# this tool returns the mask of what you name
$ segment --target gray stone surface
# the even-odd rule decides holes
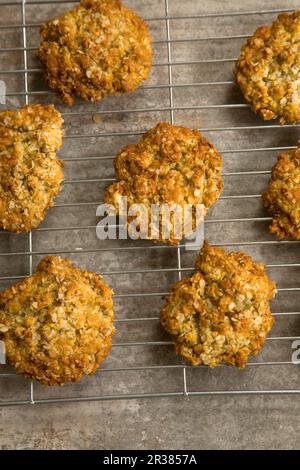
[[[300,448],[300,396],[280,395],[263,396],[219,396],[170,397],[150,399],[64,403],[0,407],[0,447],[12,449],[105,449],[161,449]],[[142,88],[129,96],[107,98],[97,105],[77,103],[72,109],[62,106],[53,94],[30,95],[30,102],[54,102],[65,115],[66,137],[60,156],[66,160],[66,183],[55,208],[50,211],[41,227],[33,233],[33,251],[40,253],[58,252],[71,258],[84,268],[105,272],[178,267],[177,251],[171,248],[152,249],[151,243],[113,241],[101,242],[96,239],[95,229],[79,229],[84,226],[96,224],[95,210],[98,202],[102,200],[106,182],[70,183],[74,180],[110,178],[114,175],[111,159],[79,160],[84,157],[112,156],[123,144],[138,140],[138,134],[109,137],[94,136],[101,133],[139,132],[152,126],[159,120],[170,120],[169,110],[128,112],[134,109],[169,108],[169,88],[150,89]],[[228,85],[184,87],[174,87],[175,123],[206,129],[205,133],[222,151],[225,173],[270,169],[276,158],[277,151],[236,152],[241,149],[288,146],[296,145],[299,135],[299,127],[260,128],[275,123],[262,123],[248,108],[182,109],[191,106],[243,103],[242,97],[232,82]],[[300,262],[298,244],[270,244],[250,245],[251,241],[274,241],[267,231],[267,221],[214,223],[215,219],[265,217],[259,197],[246,199],[221,199],[208,215],[211,220],[205,227],[206,237],[213,243],[226,243],[245,250],[259,260],[272,265]],[[34,385],[34,399],[73,398],[119,394],[183,392],[183,372],[181,368],[171,369],[144,369],[126,372],[100,371],[92,378],[83,380],[80,384],[50,389]],[[274,390],[300,390],[300,366],[288,365],[268,366],[248,366],[244,372],[222,367],[212,371],[205,368],[187,369],[187,391]],[[276,14],[221,16],[170,21],[171,39],[182,39],[251,34],[258,25],[272,21]],[[249,1],[187,0],[169,0],[170,16],[189,15],[208,13],[298,7],[296,0]],[[114,347],[102,369],[142,366],[182,365],[169,345],[161,346]],[[182,62],[237,57],[244,39],[214,40],[209,41],[175,42],[171,45],[172,61]],[[117,294],[166,292],[178,277],[178,272],[158,272],[114,275],[104,275]],[[8,254],[29,251],[29,236],[0,233],[0,277],[21,277],[29,273],[29,256]],[[232,81],[233,61],[172,66],[174,85],[216,81]],[[300,291],[280,291],[273,305],[273,311],[279,314],[271,336],[299,336],[300,315],[282,315],[287,312],[299,312]],[[23,56],[21,51],[1,52],[0,80],[5,80],[8,88],[7,106],[13,107],[23,103],[24,77],[20,74],[2,74],[3,70],[14,70],[23,68]],[[118,322],[115,343],[169,340],[155,319],[146,321]],[[151,317],[157,318],[162,300],[158,297],[116,297],[117,320]],[[152,20],[165,14],[165,0],[127,0],[126,4],[133,7],[149,21],[154,41],[166,40],[166,22]],[[21,24],[21,5],[6,7],[0,2],[0,48],[22,48],[22,31],[17,29],[4,30],[3,26]],[[265,189],[269,175],[227,176],[223,195],[258,195]],[[0,401],[30,400],[30,383],[22,378],[10,375],[0,377]],[[269,340],[256,362],[274,362],[291,361],[291,340]],[[40,1],[41,5],[26,5],[26,22],[39,24],[49,17],[67,9],[68,5]],[[279,288],[300,288],[299,267],[270,267],[270,274],[278,283]],[[168,84],[168,66],[154,66],[148,85]],[[30,91],[47,91],[40,73],[31,72],[28,77]],[[155,43],[155,64],[168,62],[167,44]],[[28,47],[35,48],[38,42],[38,29],[30,26],[27,30]],[[191,268],[196,254],[181,249],[181,261],[184,268]],[[210,130],[217,127],[258,126],[253,130]],[[39,66],[31,49],[28,53],[28,66],[33,69]],[[102,122],[96,125],[91,116],[101,112]],[[14,373],[8,366],[0,366],[0,374]],[[0,288],[4,289],[14,281],[1,279]],[[92,203],[87,206],[60,206],[82,202]],[[37,264],[42,255],[34,255],[33,266]],[[128,246],[146,248],[125,250]],[[56,232],[52,228],[66,228]],[[69,227],[79,227],[72,232]],[[92,251],[79,253],[80,249]]]

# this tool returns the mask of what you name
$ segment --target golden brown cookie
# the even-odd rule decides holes
[[[70,11],[57,18],[48,21],[41,29],[41,43],[37,53],[44,69],[46,80],[50,87],[58,92],[65,103],[73,105],[73,94],[84,100],[97,101],[110,94],[134,91],[142,82],[148,78],[152,63],[152,42],[147,26],[143,20],[132,11],[124,6],[119,0],[81,0],[80,4]]]
[[[169,208],[175,203],[184,209],[185,204],[190,204],[194,207],[198,204],[204,206],[204,212],[217,201],[222,190],[223,184],[221,173],[222,167],[221,157],[215,147],[203,137],[199,131],[179,126],[175,126],[165,122],[161,122],[154,128],[146,132],[138,143],[124,147],[117,156],[114,162],[118,180],[107,188],[105,195],[105,202],[112,205],[119,211],[119,201],[121,196],[126,196],[128,207],[134,204],[143,204],[147,210],[150,224],[151,205],[156,204],[167,204]],[[157,236],[159,241],[177,245],[180,241],[174,232],[174,219],[171,219],[170,235],[167,239],[162,232],[162,226]],[[193,212],[193,228],[196,228],[195,212]],[[183,231],[182,239],[188,234]],[[147,236],[151,240],[151,232]]]
[[[206,242],[196,261],[196,272],[192,275],[175,284],[170,293],[161,312],[161,322],[163,326],[173,337],[176,352],[194,365],[203,364],[214,367],[222,363],[242,368],[246,365],[249,354],[255,355],[260,351],[271,328],[274,320],[270,311],[269,302],[274,296],[276,292],[275,284],[269,279],[262,264],[256,263],[247,255],[241,252],[236,252],[227,253],[222,249],[210,247]]]
[[[0,111],[0,227],[11,232],[26,232],[35,228],[43,221],[47,209],[53,205],[54,199],[58,194],[64,177],[62,169],[63,163],[57,158],[56,151],[62,145],[63,132],[62,127],[63,121],[61,115],[53,106],[27,105],[16,111]]]
[[[14,366],[18,372],[45,385],[61,385],[65,383],[79,381],[84,374],[93,374],[109,353],[114,332],[114,314],[111,290],[99,275],[75,268],[71,261],[52,256],[48,256],[41,261],[35,274],[18,283],[0,294],[0,337],[5,343],[7,358],[10,364]]]
[[[242,91],[247,102],[251,104],[253,111],[258,113],[265,121],[279,117],[282,124],[300,120],[300,9],[291,14],[281,14],[271,26],[263,26],[257,29],[253,36],[248,40],[247,44],[243,47],[235,68],[235,78]]]
[[[273,220],[270,227],[270,232],[276,234],[279,239],[289,238],[297,240],[300,240],[300,146],[296,149],[289,152],[283,153],[278,156],[278,160],[272,170],[272,174],[268,189],[263,195],[265,205],[273,216]]]

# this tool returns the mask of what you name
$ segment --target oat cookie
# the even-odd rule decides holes
[[[128,207],[134,204],[143,204],[147,209],[150,224],[151,204],[166,204],[171,207],[174,203],[183,208],[185,204],[191,204],[194,208],[196,204],[203,204],[205,213],[218,199],[223,187],[223,183],[221,174],[222,166],[221,158],[215,147],[203,137],[199,131],[179,126],[175,126],[165,122],[160,122],[156,127],[146,132],[138,143],[124,147],[119,153],[114,162],[118,180],[107,188],[105,195],[105,202],[114,205],[118,211],[120,196],[127,197]],[[171,219],[170,236],[165,239],[161,227],[157,236],[159,241],[177,245],[180,241],[174,232],[174,219]],[[195,215],[193,211],[193,228],[195,229]],[[183,233],[183,238],[189,233]],[[150,232],[148,238],[152,238]]]
[[[251,104],[253,111],[257,113],[265,120],[273,119],[278,117],[283,124],[300,120],[300,9],[291,14],[281,14],[271,26],[263,26],[257,29],[253,36],[248,40],[247,44],[243,47],[235,68],[235,78],[243,93],[247,102]]]
[[[84,374],[88,375],[94,373],[110,351],[112,339],[115,329],[113,324],[114,318],[112,292],[100,275],[75,268],[71,261],[52,256],[48,256],[41,261],[35,274],[18,283],[0,294],[0,338],[5,342],[7,358],[10,364],[14,366],[18,372],[45,385],[61,385],[67,382],[79,381]]]
[[[27,105],[16,111],[0,111],[0,227],[11,232],[25,232],[34,229],[43,221],[47,209],[53,205],[54,199],[58,194],[64,177],[62,169],[63,163],[57,158],[56,151],[62,145],[63,132],[62,127],[63,121],[61,115],[53,106]]]
[[[276,234],[279,239],[289,238],[297,240],[300,240],[300,146],[296,149],[289,152],[283,153],[278,156],[278,160],[272,170],[272,174],[268,189],[263,195],[263,199],[266,206],[274,218],[270,227],[270,232]]]
[[[275,284],[269,279],[262,264],[253,262],[250,256],[240,252],[227,253],[222,249],[210,247],[206,242],[197,259],[195,273],[174,285],[161,312],[161,322],[164,328],[173,336],[176,352],[194,365],[203,364],[213,367],[223,363],[241,368],[245,367],[249,354],[255,355],[260,351],[273,324],[273,317],[270,311],[269,302],[274,296],[276,292]]]
[[[80,4],[70,11],[57,18],[48,21],[41,29],[41,42],[37,54],[43,66],[46,80],[50,87],[56,90],[65,103],[72,105],[74,100],[73,95],[86,101],[97,101],[110,94],[134,91],[142,82],[148,78],[152,63],[152,42],[147,26],[144,21],[132,11],[124,6],[119,0],[81,0]]]

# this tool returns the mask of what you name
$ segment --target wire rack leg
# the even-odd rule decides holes
[[[29,104],[29,97],[28,90],[29,92],[28,79],[28,74],[26,70],[28,69],[27,45],[26,22],[26,0],[22,0],[21,9],[22,7],[22,34],[23,50],[24,72],[24,81],[25,103],[26,105]],[[33,260],[32,253],[33,249],[32,242],[32,232],[29,232],[28,238],[29,252],[30,253],[29,258],[29,275],[32,275],[33,270],[32,269]],[[30,386],[30,400],[31,404],[34,404],[34,385],[32,380]]]
[[[165,0],[166,27],[167,44],[168,60],[168,69],[169,93],[170,115],[170,119],[172,125],[175,121],[174,118],[174,109],[173,90],[172,63],[171,37],[170,31],[169,8],[169,0]],[[181,249],[179,246],[177,249],[177,256],[178,276],[178,280],[181,280]],[[184,395],[188,395],[187,389],[186,368],[183,368],[183,387]]]

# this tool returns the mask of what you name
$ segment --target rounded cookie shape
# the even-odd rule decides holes
[[[257,29],[253,36],[248,40],[246,45],[242,48],[241,54],[235,66],[235,77],[247,102],[251,104],[253,111],[258,113],[265,121],[279,117],[282,124],[300,120],[300,9],[290,14],[281,14],[271,26],[263,26]]]
[[[72,105],[74,100],[73,95],[87,101],[98,101],[108,94],[130,92],[135,90],[142,82],[148,78],[152,63],[152,42],[147,26],[144,21],[131,10],[122,5],[120,0],[81,0],[80,4],[70,11],[57,18],[48,21],[41,29],[41,41],[37,54],[43,66],[46,80],[51,88],[58,92],[65,103]]]
[[[166,122],[161,122],[145,133],[137,144],[132,144],[121,149],[114,162],[118,180],[107,188],[105,195],[105,202],[114,206],[118,212],[120,197],[126,197],[128,207],[137,204],[143,204],[147,211],[150,225],[151,207],[156,204],[172,207],[177,205],[181,207],[183,216],[185,211],[189,211],[188,204],[193,208],[202,205],[204,214],[217,201],[223,188],[222,174],[222,161],[220,155],[214,146],[197,130],[191,130],[185,127],[172,125]],[[169,234],[165,235],[160,224],[160,229],[156,233],[156,240],[173,244],[178,244],[180,240],[189,234],[188,227],[183,227],[181,239],[175,232],[176,217],[170,219]],[[193,230],[202,219],[196,221],[196,211],[192,210]],[[149,229],[148,239],[152,237]]]
[[[5,343],[7,358],[10,364],[14,366],[18,372],[45,385],[61,385],[65,383],[79,381],[84,374],[88,375],[94,373],[110,351],[112,339],[115,329],[113,324],[114,316],[112,292],[100,275],[75,268],[70,260],[52,256],[48,256],[41,261],[35,273],[31,276],[13,286],[0,294],[0,337]]]
[[[269,302],[274,296],[276,292],[275,284],[269,279],[262,264],[254,263],[251,257],[241,252],[233,253],[227,253],[222,249],[210,247],[206,242],[196,261],[196,272],[192,275],[175,284],[161,312],[161,322],[164,328],[173,336],[176,352],[194,365],[203,364],[213,367],[223,363],[241,368],[245,366],[250,354],[256,355],[261,349],[274,321],[270,311]]]
[[[278,160],[272,170],[272,174],[267,191],[263,194],[263,198],[265,205],[274,218],[270,226],[270,232],[276,234],[279,239],[289,238],[297,240],[300,240],[300,146],[298,148],[289,152],[283,153],[278,156]]]
[[[43,221],[47,209],[52,206],[55,198],[59,194],[64,175],[62,170],[63,164],[58,158],[55,151],[62,145],[63,132],[62,128],[63,120],[59,112],[51,105],[47,106],[39,105],[27,105],[16,111],[9,110],[0,112],[0,227],[11,232],[27,232],[35,228]]]

